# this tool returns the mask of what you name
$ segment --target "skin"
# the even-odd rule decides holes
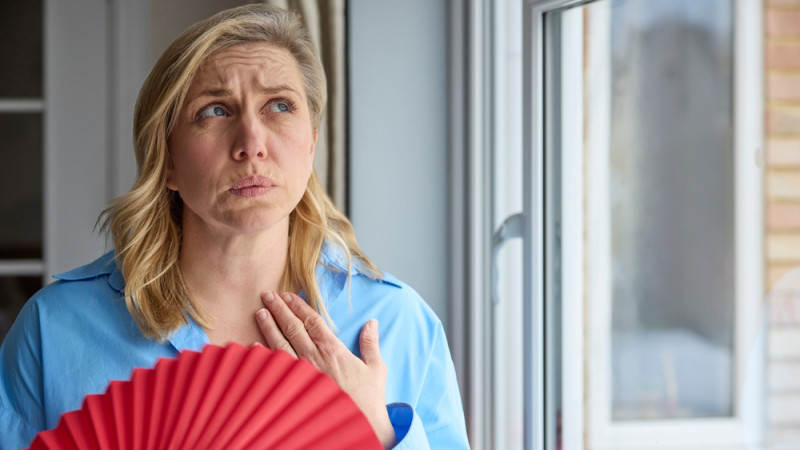
[[[385,447],[393,446],[395,437],[384,402],[386,367],[380,354],[377,323],[370,321],[362,330],[360,342],[362,358],[354,356],[327,326],[320,315],[295,294],[276,295],[286,263],[288,244],[289,216],[301,199],[312,170],[317,133],[311,122],[302,76],[296,60],[288,51],[265,43],[232,46],[211,56],[194,79],[168,142],[172,166],[167,175],[166,187],[179,193],[184,203],[182,244],[180,262],[189,292],[194,302],[212,317],[213,326],[206,330],[210,342],[221,346],[231,342],[266,345],[306,359],[336,380],[366,415]]]

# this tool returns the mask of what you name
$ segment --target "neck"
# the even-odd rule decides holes
[[[253,321],[254,313],[262,307],[261,294],[270,291],[278,292],[286,265],[288,249],[288,220],[286,224],[279,224],[269,230],[258,235],[240,235],[220,237],[184,226],[181,246],[180,265],[190,298],[201,311],[211,315],[212,327],[223,326],[227,322]]]

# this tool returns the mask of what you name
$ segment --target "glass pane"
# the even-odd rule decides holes
[[[667,2],[615,0],[611,12],[611,141],[608,165],[610,184],[612,283],[612,343],[613,419],[628,419],[729,416],[733,413],[734,213],[732,75],[733,42],[731,1],[727,0],[674,0]]]
[[[43,229],[42,224],[43,196],[42,119],[40,113],[27,114],[0,114],[0,190],[3,194],[0,198],[0,238],[0,259],[19,258],[42,258]]]
[[[558,316],[570,301],[583,301],[593,324],[586,349],[592,359],[602,360],[603,376],[593,373],[592,396],[609,421],[732,417],[735,403],[734,292],[734,223],[733,70],[733,2],[729,0],[608,0],[559,11],[546,16],[547,47],[545,52],[546,240],[546,304]],[[578,278],[586,280],[581,292],[569,294]],[[582,249],[574,250],[574,242],[582,242]]]
[[[0,277],[0,343],[3,340],[19,311],[29,297],[42,287],[42,282],[41,277]]]
[[[0,72],[0,98],[42,98],[43,53],[42,46],[42,29],[43,13],[41,0],[30,1],[6,1],[0,2],[0,29],[4,38],[0,42],[0,67],[4,67]]]

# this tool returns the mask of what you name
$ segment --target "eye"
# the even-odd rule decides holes
[[[199,112],[197,116],[198,118],[215,117],[227,116],[227,113],[224,108],[218,105],[213,105],[205,108]]]
[[[294,111],[294,104],[287,100],[278,100],[270,103],[268,107],[271,112],[279,113],[290,112]]]

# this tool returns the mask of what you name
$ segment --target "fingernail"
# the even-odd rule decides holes
[[[292,296],[288,293],[287,293],[283,295],[284,300],[287,302],[291,302],[292,300]]]
[[[273,292],[270,291],[265,294],[265,297],[267,301],[273,301],[275,297],[274,296]]]
[[[263,321],[267,319],[267,310],[262,308],[257,311],[256,315],[259,320]]]
[[[368,323],[369,328],[373,331],[377,331],[378,329],[378,323],[377,319],[371,319]]]

